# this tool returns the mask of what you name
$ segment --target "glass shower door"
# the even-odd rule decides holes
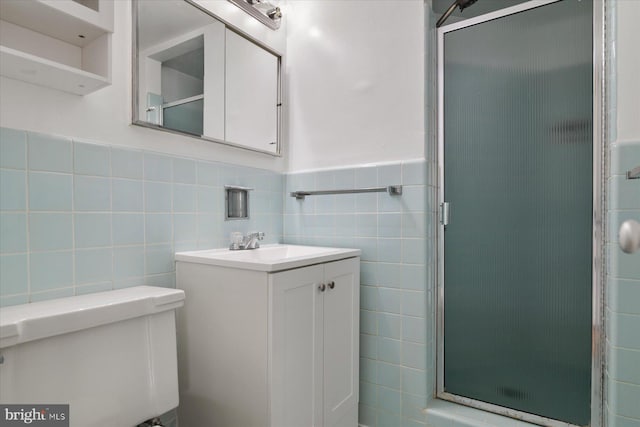
[[[448,224],[443,227],[443,310],[441,316],[444,335],[439,368],[443,377],[439,391],[441,397],[492,410],[499,407],[575,425],[587,425],[590,421],[591,390],[592,240],[592,2],[588,0],[565,0],[466,26],[460,23],[441,29],[442,88],[441,155],[444,202],[448,203]]]

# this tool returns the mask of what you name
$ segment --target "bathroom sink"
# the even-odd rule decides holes
[[[249,250],[239,250],[219,249],[179,252],[175,256],[176,261],[181,261],[260,271],[273,272],[352,257],[359,256],[362,252],[358,249],[350,249],[293,245],[278,244],[274,245],[265,245],[257,249]]]

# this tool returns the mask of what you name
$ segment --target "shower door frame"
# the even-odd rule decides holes
[[[606,75],[604,51],[605,35],[605,0],[593,0],[592,46],[593,96],[593,131],[592,238],[592,278],[591,407],[590,427],[603,427],[603,397],[604,331],[603,327],[604,239],[603,225],[605,173],[605,139],[606,135],[605,110],[605,88],[604,79]],[[479,24],[510,15],[555,3],[563,0],[532,0],[511,7],[441,27],[437,29],[437,144],[438,166],[438,216],[440,220],[436,228],[437,242],[436,329],[437,342],[436,359],[436,398],[494,413],[519,420],[550,427],[570,427],[572,424],[448,393],[444,389],[444,225],[442,220],[444,196],[444,36],[448,32]]]

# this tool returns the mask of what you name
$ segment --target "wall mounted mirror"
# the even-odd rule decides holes
[[[190,0],[133,0],[134,67],[133,74],[133,124],[201,138],[207,140],[280,156],[280,103],[281,55],[220,20]]]

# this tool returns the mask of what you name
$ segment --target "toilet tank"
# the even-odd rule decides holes
[[[144,286],[0,308],[0,403],[28,405],[53,404],[69,404],[69,420],[72,427],[109,426],[130,427],[168,411],[178,406],[175,309],[183,305],[184,294],[182,290]]]

